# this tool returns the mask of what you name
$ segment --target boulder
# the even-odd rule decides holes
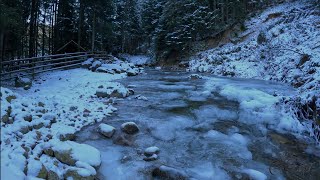
[[[89,68],[90,70],[95,71],[96,71],[96,69],[100,67],[102,64],[100,61],[96,60],[96,62],[95,60]]]
[[[139,132],[139,129],[137,125],[133,122],[125,122],[127,123],[123,123],[121,126],[121,130],[127,134],[128,134],[132,135],[135,134]]]
[[[82,63],[82,67],[88,69],[92,64],[94,60],[94,58],[90,58],[88,59]]]
[[[30,87],[32,86],[32,82],[31,79],[24,77],[25,78],[21,77],[17,77],[15,80],[15,87],[24,87],[28,86],[26,87]]]
[[[51,144],[51,148],[54,152],[54,156],[61,162],[71,166],[75,166],[77,162],[81,162],[86,163],[91,166],[96,168],[100,166],[101,162],[101,156],[99,151],[95,148],[91,146],[85,144],[81,144],[71,141],[63,141],[63,142],[56,139],[50,141]]]
[[[99,127],[99,132],[103,135],[108,138],[111,138],[113,136],[115,132],[115,128],[109,125],[105,124],[100,124]]]

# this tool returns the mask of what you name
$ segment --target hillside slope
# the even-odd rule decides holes
[[[191,58],[188,71],[209,72],[216,75],[230,76],[268,80],[282,82],[290,84],[299,91],[299,94],[283,100],[300,120],[313,120],[312,126],[313,130],[310,134],[320,140],[320,116],[319,118],[320,110],[320,8],[316,6],[314,2],[310,1],[297,1],[295,2],[287,2],[274,7],[270,7],[257,16],[248,20],[245,22],[246,30],[242,32],[238,33],[238,43],[231,43],[220,45],[219,47],[202,52]]]

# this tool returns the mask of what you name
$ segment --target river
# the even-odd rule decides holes
[[[86,127],[78,133],[76,141],[94,146],[101,151],[102,164],[98,172],[98,179],[158,179],[152,176],[153,168],[163,165],[171,167],[186,174],[188,178],[201,179],[233,179],[264,178],[264,174],[269,179],[320,179],[320,157],[305,151],[313,146],[289,133],[281,134],[267,127],[264,133],[253,123],[245,123],[239,120],[240,107],[239,102],[231,100],[214,92],[209,92],[205,89],[206,79],[189,80],[190,73],[181,71],[152,70],[147,69],[145,74],[118,80],[121,83],[134,89],[135,95],[122,99],[115,100],[114,105],[119,110],[110,117],[106,117],[102,122],[117,128],[115,137],[121,134],[120,125],[125,122],[132,121],[138,125],[140,130],[138,134],[128,137],[129,146],[118,145],[114,144],[115,138],[111,139],[104,138],[98,131],[98,124]],[[294,93],[293,89],[285,85],[263,81],[214,77],[221,81],[239,86],[253,88],[270,93],[276,90],[281,93]],[[159,158],[154,161],[144,161],[143,150],[151,146],[156,146],[160,149]],[[147,100],[133,98],[138,95],[143,95]]]

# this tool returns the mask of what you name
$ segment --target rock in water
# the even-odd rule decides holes
[[[158,159],[158,155],[157,154],[153,154],[153,155],[149,157],[146,157],[142,160],[149,161],[154,161]]]
[[[154,177],[158,177],[166,179],[179,180],[184,180],[188,179],[188,178],[187,174],[183,171],[170,167],[162,165],[162,166],[159,167],[154,169],[152,173],[152,174]]]
[[[105,124],[100,124],[99,127],[99,132],[103,135],[108,138],[111,138],[115,132],[115,128],[109,125]]]
[[[154,155],[155,154],[159,154],[160,150],[158,147],[154,146],[150,147],[149,147],[145,149],[144,154],[144,155],[148,157]]]
[[[138,133],[139,131],[139,129],[137,125],[133,122],[125,122],[127,123],[123,123],[121,126],[121,130],[126,133],[131,135],[134,134]]]

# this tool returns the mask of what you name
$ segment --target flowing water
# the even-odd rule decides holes
[[[320,179],[320,155],[309,154],[306,150],[311,148],[315,153],[318,149],[289,134],[280,134],[270,129],[263,133],[255,124],[244,124],[239,121],[239,102],[229,100],[215,92],[209,93],[204,87],[205,79],[190,80],[188,77],[191,73],[175,71],[167,71],[147,70],[145,74],[120,80],[119,82],[127,86],[132,85],[136,95],[123,99],[117,99],[114,105],[118,110],[114,115],[105,118],[102,122],[118,128],[114,137],[121,133],[120,127],[123,122],[133,121],[141,128],[138,134],[128,137],[129,146],[118,145],[114,144],[114,139],[107,139],[98,133],[98,124],[87,127],[77,134],[77,141],[91,145],[100,150],[102,157],[102,164],[98,172],[98,179],[155,179],[152,175],[152,171],[156,166],[165,165],[184,172],[189,178],[200,179],[246,179],[259,175],[258,171],[264,174],[270,179]],[[227,83],[231,82],[239,86],[254,88],[270,93],[275,90],[285,93],[295,93],[290,87],[264,81],[223,78],[219,78]],[[160,148],[159,159],[154,161],[144,161],[143,150],[151,146],[156,146]],[[133,98],[137,95],[146,96],[147,101]]]

